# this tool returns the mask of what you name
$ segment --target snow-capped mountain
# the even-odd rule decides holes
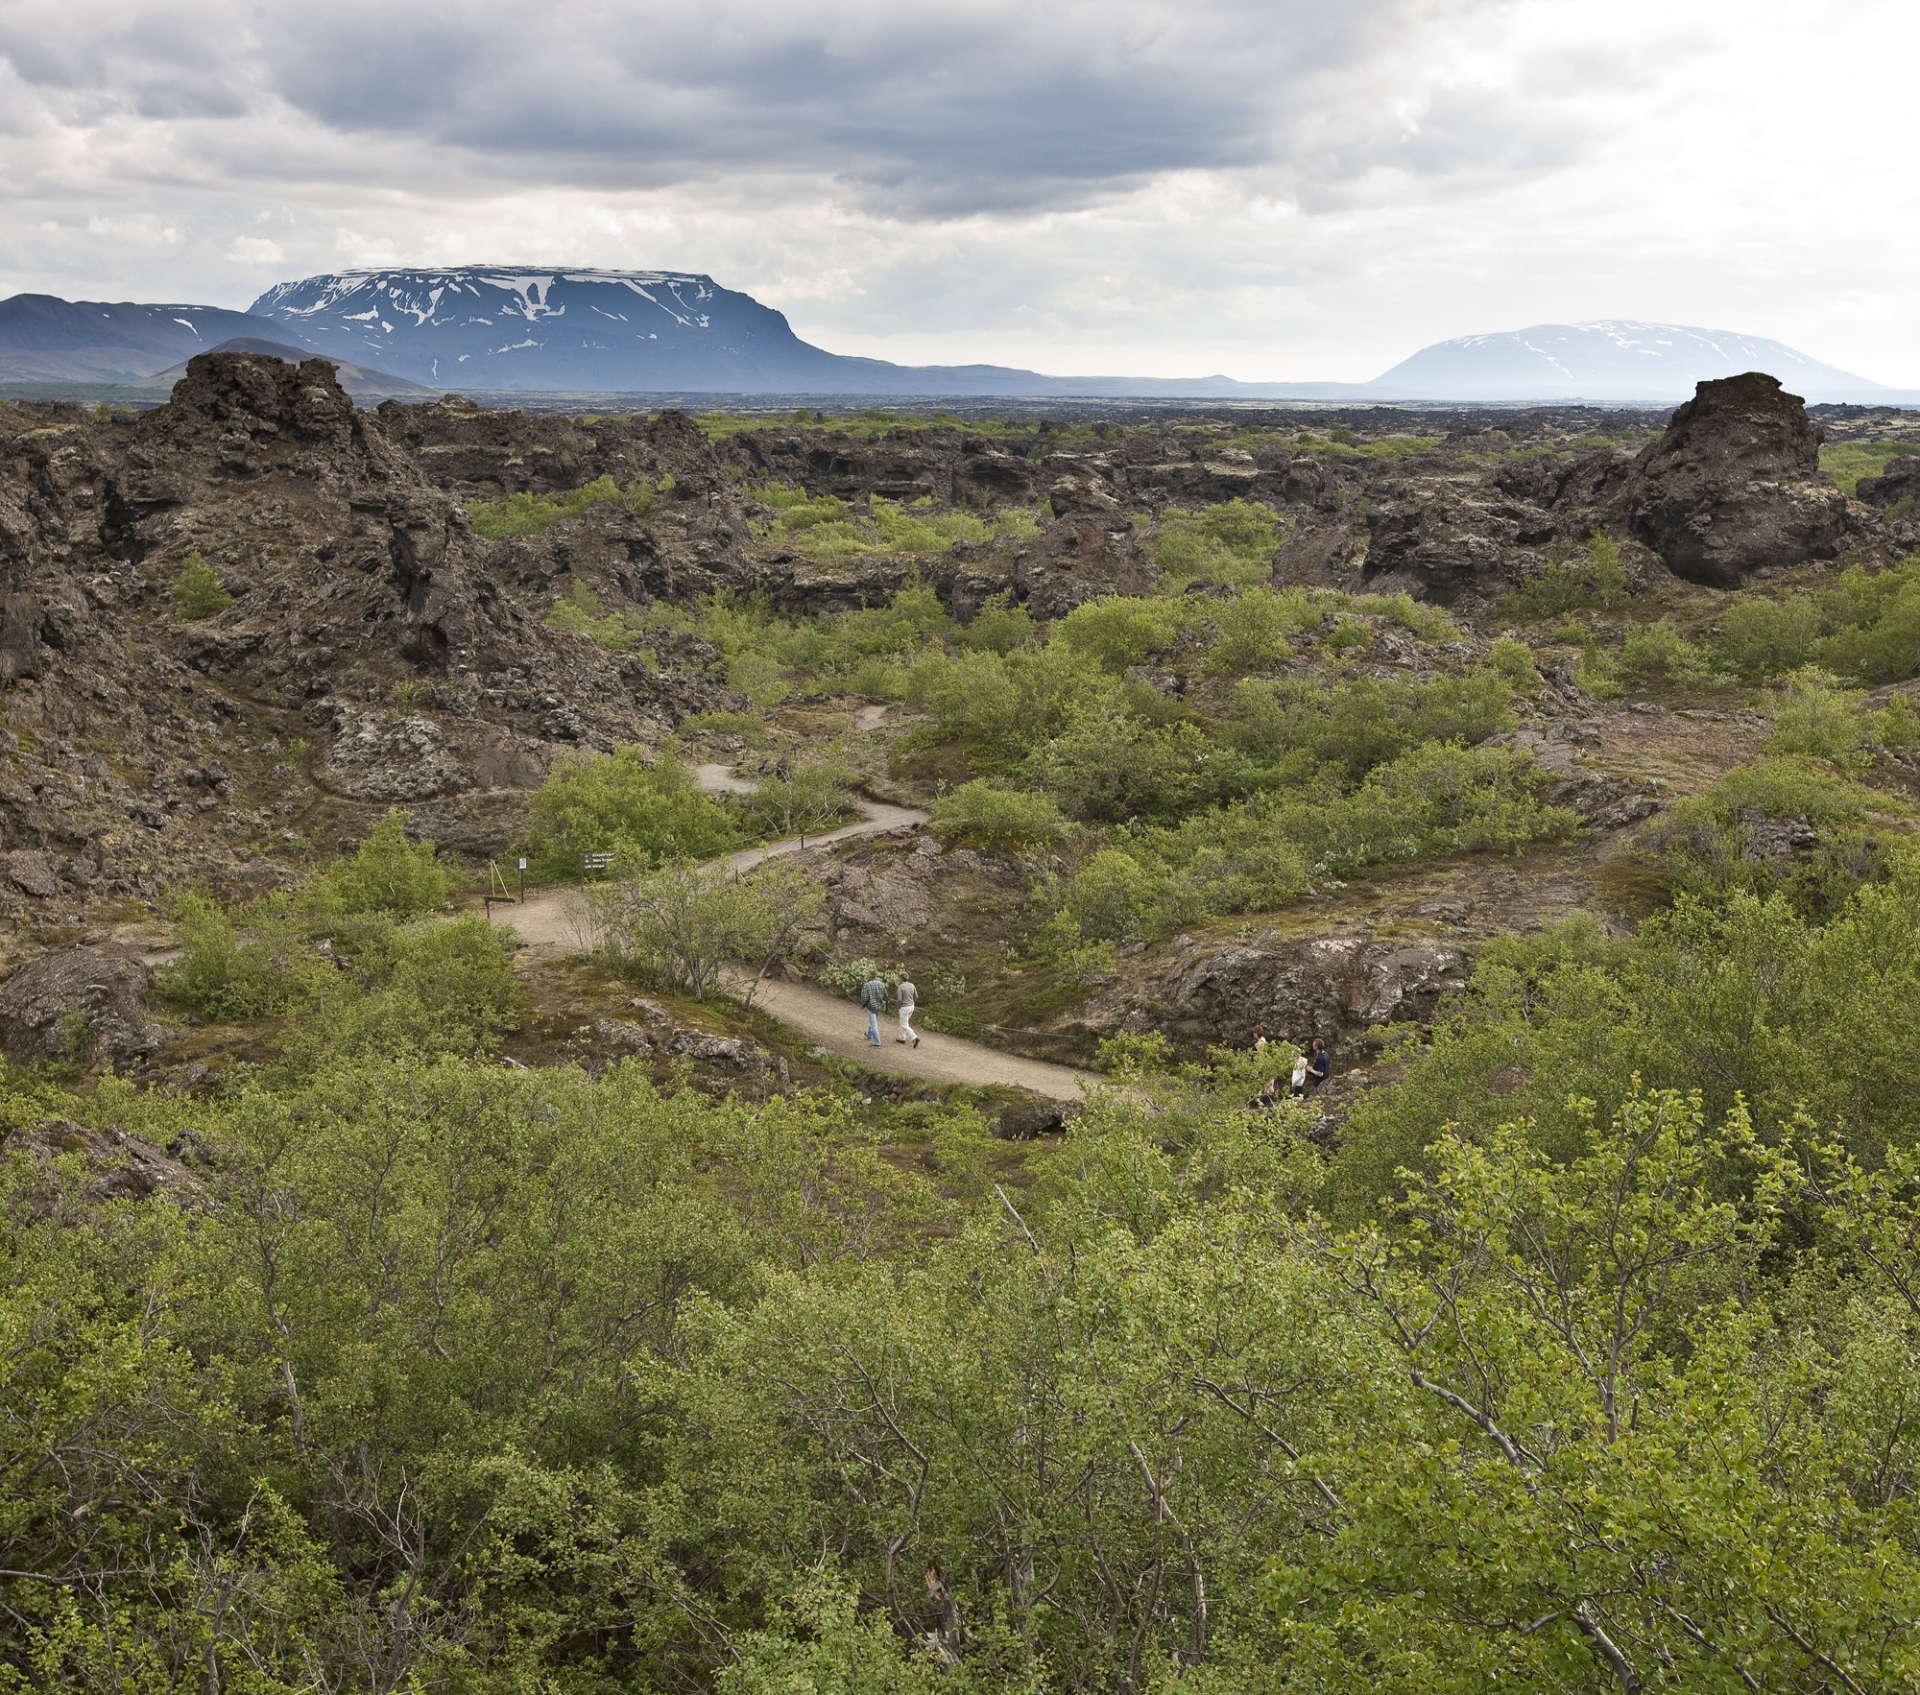
[[[440,270],[394,269],[342,273],[278,285],[256,300],[249,311],[347,357],[442,388],[637,391],[808,391],[847,387],[845,366],[877,365],[881,362],[842,360],[797,338],[782,314],[703,275],[657,271],[557,270],[475,266]]]
[[[1890,393],[1879,385],[1810,358],[1777,341],[1735,332],[1624,320],[1604,320],[1574,325],[1547,324],[1514,331],[1457,338],[1425,347],[1366,386],[1377,395],[1399,399],[1677,401],[1690,397],[1697,382],[1757,370],[1776,376],[1790,390],[1810,400],[1867,400]]]

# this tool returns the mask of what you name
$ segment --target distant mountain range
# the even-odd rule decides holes
[[[994,365],[914,366],[833,354],[798,338],[782,313],[696,273],[470,266],[345,272],[276,285],[241,313],[213,307],[64,301],[47,295],[19,295],[0,303],[0,382],[141,383],[172,379],[192,354],[243,340],[343,361],[343,382],[355,395],[440,391],[611,394],[722,393],[763,395],[1388,401],[1670,403],[1689,397],[1697,380],[1763,369],[1812,402],[1920,403],[1920,393],[1897,391],[1816,361],[1778,342],[1732,332],[1614,320],[1463,337],[1425,348],[1369,383],[1245,383],[1223,376],[1184,379],[1054,376]]]

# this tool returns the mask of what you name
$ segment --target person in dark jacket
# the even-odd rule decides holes
[[[879,1016],[886,1008],[888,1000],[887,986],[876,971],[871,971],[860,993],[860,1003],[867,1012],[867,1033],[869,1042],[876,1047],[883,1046],[879,1024]]]
[[[1312,1052],[1308,1061],[1305,1085],[1308,1091],[1315,1090],[1327,1081],[1331,1072],[1331,1056],[1324,1041],[1316,1038],[1312,1044]]]

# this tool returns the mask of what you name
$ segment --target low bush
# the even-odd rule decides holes
[[[215,1021],[236,1022],[273,1015],[286,1009],[298,996],[302,979],[301,940],[285,917],[243,930],[218,903],[203,894],[189,893],[176,898],[173,937],[178,955],[153,973],[154,992],[164,1003]]]
[[[1646,680],[1658,677],[1677,684],[1698,684],[1709,680],[1710,670],[1707,654],[1664,617],[1654,624],[1636,631],[1623,644],[1619,664],[1621,673],[1636,680]]]
[[[1066,823],[1051,797],[1010,788],[982,780],[972,780],[937,799],[933,805],[931,829],[944,840],[975,838],[1007,844],[1025,844],[1055,839],[1065,831]]]
[[[1767,708],[1775,727],[1765,746],[1774,755],[1804,755],[1829,761],[1837,767],[1862,769],[1871,761],[1861,750],[1869,729],[1858,709],[1859,693],[1839,688],[1837,678],[1815,667],[1804,667],[1791,674],[1780,688],[1768,695]]]
[[[234,598],[199,552],[189,554],[173,585],[172,592],[178,616],[182,621],[195,622],[212,618],[234,604]]]
[[[1154,545],[1154,561],[1173,586],[1202,580],[1231,585],[1250,585],[1269,581],[1282,525],[1278,514],[1262,505],[1237,499],[1193,513],[1170,510],[1161,517]]]
[[[670,747],[651,763],[641,748],[625,745],[606,755],[579,753],[561,757],[535,795],[530,810],[531,856],[541,875],[560,881],[580,877],[583,853],[625,853],[651,865],[678,858],[706,858],[724,851],[739,839],[735,816],[723,805],[701,793]]]
[[[541,534],[560,522],[579,518],[596,504],[617,504],[644,519],[655,515],[660,496],[673,488],[672,477],[663,477],[656,482],[643,479],[622,490],[611,476],[603,476],[577,489],[556,495],[519,493],[496,502],[471,502],[468,508],[474,532],[489,541]]]
[[[1628,583],[1620,562],[1619,545],[1602,529],[1591,534],[1584,560],[1554,563],[1522,584],[1508,596],[1505,605],[1515,614],[1553,618],[1584,607],[1611,607],[1628,597]]]
[[[326,910],[345,913],[386,912],[402,919],[415,918],[446,907],[454,879],[436,859],[436,846],[430,841],[409,842],[407,835],[408,813],[395,807],[377,824],[353,855],[320,875],[309,887],[305,900]]]
[[[1321,619],[1320,608],[1300,590],[1276,591],[1264,585],[1254,585],[1216,604],[1212,612],[1216,636],[1208,654],[1208,669],[1227,675],[1254,673],[1270,670],[1290,656],[1289,637],[1317,626]]]

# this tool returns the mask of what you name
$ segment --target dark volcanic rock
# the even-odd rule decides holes
[[[1861,478],[1857,486],[1858,497],[1869,504],[1884,509],[1904,501],[1920,498],[1920,455],[1904,455],[1889,462],[1883,474],[1877,477]]]
[[[147,1018],[148,973],[144,964],[111,947],[75,947],[51,953],[23,968],[0,986],[0,1051],[16,1062],[79,1059],[87,1062],[124,1064],[155,1052],[162,1042],[162,1030]]]
[[[1851,540],[1846,497],[1818,471],[1819,434],[1808,420],[1801,398],[1784,392],[1778,380],[1759,372],[1698,384],[1695,398],[1677,409],[1664,435],[1644,449],[1634,463],[1627,505],[1630,534],[1656,551],[1677,575],[1711,586],[1737,587],[1755,570],[1835,557]]]

